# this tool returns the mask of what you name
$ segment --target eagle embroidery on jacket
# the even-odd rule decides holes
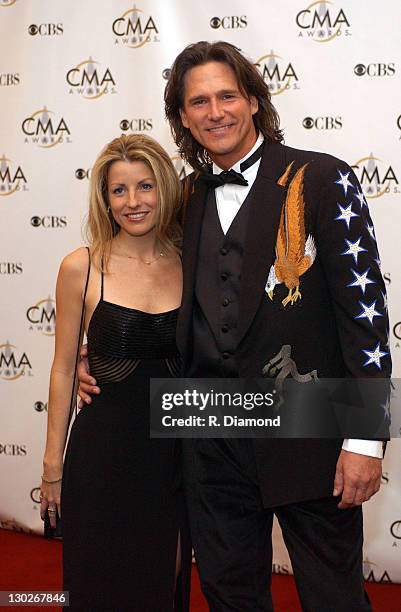
[[[289,185],[285,202],[281,214],[276,244],[276,260],[270,270],[265,288],[268,296],[272,301],[275,285],[283,283],[288,288],[288,294],[282,301],[282,305],[293,304],[302,297],[300,290],[300,278],[312,265],[316,256],[316,248],[314,239],[311,234],[306,239],[304,212],[305,214],[304,187],[304,174],[308,164],[304,164],[295,174]],[[282,187],[286,184],[293,162],[291,162],[278,182]]]

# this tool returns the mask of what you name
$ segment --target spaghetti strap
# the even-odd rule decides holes
[[[103,300],[104,284],[104,279],[103,264],[103,260],[102,258],[101,265],[101,291],[100,300]]]
[[[84,310],[86,296],[88,285],[90,275],[91,265],[91,260],[90,251],[89,247],[86,247],[88,254],[88,267],[86,280],[83,297],[83,308]],[[83,320],[81,316],[81,318],[81,325],[82,327],[82,322]]]

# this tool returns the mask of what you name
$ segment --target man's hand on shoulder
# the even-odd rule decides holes
[[[374,495],[380,489],[382,470],[382,459],[377,458],[342,450],[338,459],[335,474],[333,495],[337,496],[341,495],[341,500],[337,507],[341,509],[349,508],[360,505]]]

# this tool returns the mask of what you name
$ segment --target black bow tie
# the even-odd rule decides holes
[[[228,171],[224,171],[219,174],[215,174],[208,172],[202,174],[202,180],[210,187],[214,188],[219,187],[225,184],[236,184],[244,186],[248,186],[248,182],[241,173],[238,173],[232,169]]]
[[[230,170],[221,172],[220,174],[214,174],[211,172],[205,172],[201,175],[201,179],[211,188],[216,188],[226,184],[236,184],[244,186],[248,186],[248,182],[241,173],[240,173],[232,169]],[[242,173],[249,168],[261,158],[263,150],[264,143],[262,143],[255,152],[240,164],[240,169]]]

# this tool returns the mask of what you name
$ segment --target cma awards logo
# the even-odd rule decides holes
[[[374,563],[367,559],[363,559],[363,572],[364,580],[369,582],[376,583],[392,583],[392,581],[387,570],[379,569],[376,563]]]
[[[263,78],[268,85],[271,95],[278,95],[291,89],[299,89],[298,77],[294,68],[291,62],[283,61],[280,56],[271,51],[270,54],[262,56],[255,64]]]
[[[181,181],[182,180],[192,172],[191,168],[185,165],[182,159],[179,155],[177,155],[170,158],[179,177]]]
[[[397,126],[400,131],[401,131],[401,115],[399,115],[397,119]],[[400,133],[399,140],[401,140],[401,135]]]
[[[100,64],[91,57],[81,62],[67,72],[66,81],[70,87],[69,94],[77,94],[87,99],[97,99],[108,93],[114,94],[117,93],[115,80],[109,68],[101,69]]]
[[[210,27],[214,29],[220,29],[218,28],[227,29],[242,29],[247,27],[247,17],[244,15],[240,16],[225,16],[221,18],[219,17],[213,17],[210,21]]]
[[[357,161],[352,167],[357,175],[366,197],[372,199],[377,198],[389,193],[400,193],[398,178],[391,165],[388,165],[378,158],[374,157],[371,152],[370,156],[364,157]]]
[[[308,130],[312,129],[321,130],[337,130],[343,128],[343,122],[341,116],[331,117],[333,116],[320,116],[315,118],[311,117],[305,117],[302,122],[303,127]]]
[[[11,195],[17,191],[21,190],[28,191],[27,180],[23,171],[20,165],[17,165],[3,154],[3,155],[0,159],[0,196],[6,196]]]
[[[395,337],[395,348],[400,348],[401,346],[401,321],[399,321],[393,325],[393,330],[392,328],[394,339]]]
[[[41,490],[40,487],[36,487],[31,490],[30,495],[32,502],[39,505],[41,501],[40,498],[40,494]]]
[[[126,119],[121,120],[119,125],[121,130],[124,132],[128,131],[135,132],[142,132],[151,131],[153,128],[153,122],[151,118],[146,119],[144,118],[135,118],[130,120]]]
[[[342,36],[350,36],[351,34],[349,21],[343,9],[336,8],[332,2],[326,1],[316,1],[297,13],[296,18],[296,23],[299,28],[298,37],[309,38],[318,43],[328,42]]]
[[[0,3],[0,7],[9,7],[15,4],[17,0],[1,0]]]
[[[34,305],[29,307],[26,312],[26,317],[29,324],[29,330],[33,331],[34,330],[40,332],[44,335],[49,336],[55,336],[55,331],[56,317],[55,300],[49,297],[46,299],[40,300]]]
[[[24,143],[32,143],[42,148],[51,148],[59,144],[66,143],[71,143],[70,134],[70,130],[64,118],[62,117],[56,117],[54,112],[45,107],[35,112],[24,120],[22,124],[22,130],[25,136]]]
[[[17,347],[11,344],[7,341],[6,343],[0,345],[0,379],[11,381],[15,380],[23,376],[32,376],[32,367],[29,358],[25,352],[16,351]]]
[[[150,42],[159,42],[159,31],[155,22],[152,16],[145,13],[134,5],[134,7],[126,11],[119,17],[114,20],[112,24],[112,30],[115,37],[115,44],[121,44],[131,48],[139,48]]]
[[[395,540],[401,540],[401,520],[397,520],[392,523],[390,527],[390,532],[392,536]],[[398,542],[394,542],[393,546],[398,546]]]

